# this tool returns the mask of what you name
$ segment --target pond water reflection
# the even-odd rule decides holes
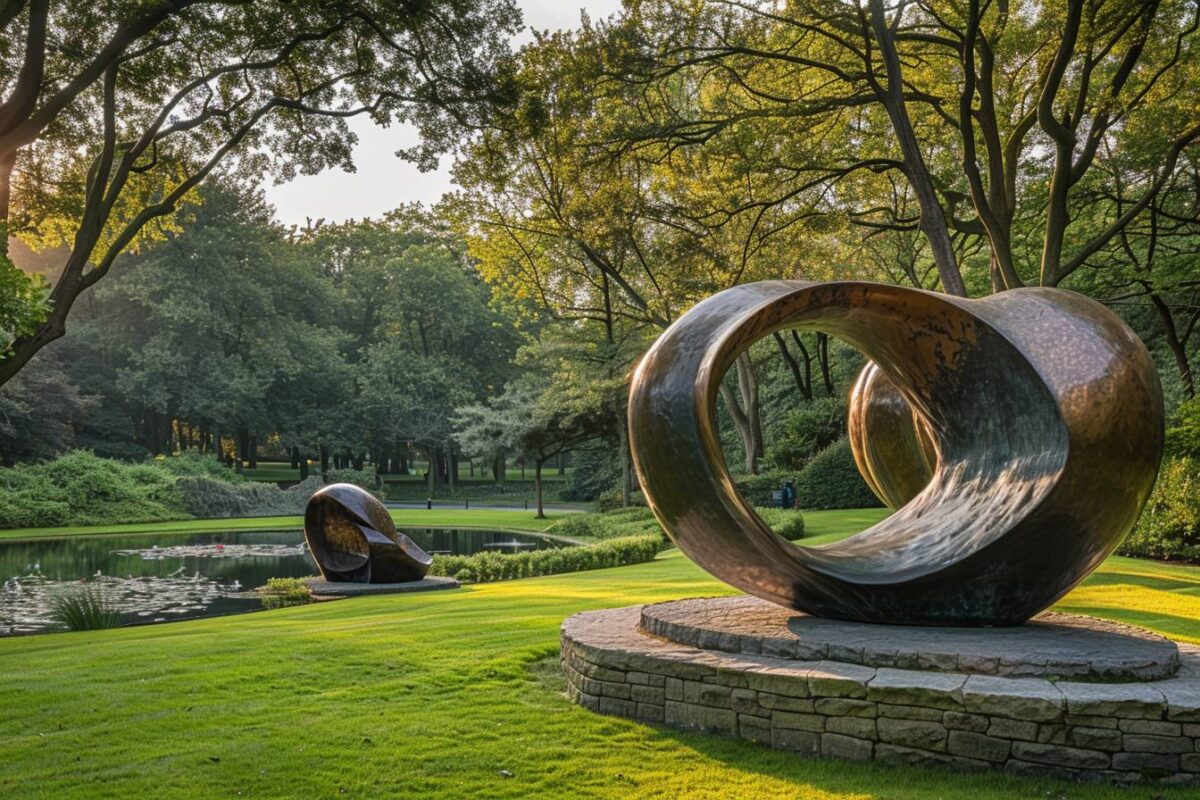
[[[261,609],[261,602],[253,590],[274,577],[303,577],[318,574],[299,531],[268,531],[195,534],[146,534],[7,541],[0,541],[0,636],[58,629],[50,614],[50,598],[86,581],[111,605],[120,611],[124,625],[227,614]],[[515,551],[559,546],[556,542],[539,537],[485,530],[439,529],[404,529],[417,544],[431,553],[469,554],[485,550]]]

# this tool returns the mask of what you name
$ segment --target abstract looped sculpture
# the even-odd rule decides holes
[[[398,532],[384,504],[371,494],[352,484],[338,483],[323,487],[310,498],[305,513],[305,539],[324,578],[329,582],[396,583],[422,580],[431,565],[432,558],[405,535]]]
[[[680,550],[714,576],[750,594],[818,616],[895,624],[1000,626],[1020,624],[1064,595],[1108,557],[1134,523],[1155,481],[1164,438],[1161,390],[1150,355],[1135,335],[1113,312],[1065,289],[1020,289],[973,300],[888,285],[859,282],[770,281],[734,287],[700,303],[665,332],[640,363],[631,388],[629,420],[635,467],[650,506]],[[871,488],[897,512],[860,534],[820,549],[794,545],[773,534],[739,493],[724,462],[715,415],[719,384],[733,360],[757,339],[790,327],[823,331],[853,344],[870,358],[852,396],[850,428],[855,460]]]

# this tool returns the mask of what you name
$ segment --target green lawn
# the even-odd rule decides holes
[[[133,797],[360,797],[869,798],[1111,798],[1196,797],[1196,791],[1064,784],[992,774],[963,776],[932,770],[821,762],[746,743],[595,715],[564,700],[555,662],[560,621],[578,611],[729,591],[672,550],[649,564],[416,595],[362,598],[227,618],[97,632],[0,639],[0,797],[128,798]],[[1061,607],[1146,625],[1200,643],[1200,569],[1113,558]],[[810,512],[813,543],[844,535],[883,512]]]
[[[274,482],[299,480],[299,470],[291,467],[289,462],[277,462],[259,461],[257,467],[253,469],[247,467],[243,469],[243,476],[253,480]],[[427,462],[412,462],[410,475],[385,475],[385,480],[390,483],[424,483],[426,479],[422,476],[428,468]],[[459,467],[458,480],[463,481],[491,481],[491,471],[476,469],[473,476],[468,463],[462,462]],[[534,471],[531,466],[523,471],[520,467],[508,466],[506,470],[506,480],[513,482],[534,481]],[[549,466],[543,469],[543,480],[548,482],[563,481],[573,472],[573,467],[567,467],[563,474],[559,474],[557,467]],[[310,466],[310,474],[318,474],[319,465],[314,462]],[[369,463],[366,469],[374,469]]]
[[[199,533],[238,530],[279,530],[298,529],[303,526],[303,518],[299,515],[223,519],[189,520],[182,521],[93,526],[72,526],[0,530],[0,540],[9,539],[48,538],[72,535],[92,535],[126,533]],[[458,510],[392,509],[390,513],[400,527],[485,528],[495,529],[541,531],[562,518],[563,514],[548,513],[545,519],[537,520],[533,511]]]

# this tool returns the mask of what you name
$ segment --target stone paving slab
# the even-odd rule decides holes
[[[388,594],[410,593],[457,588],[461,585],[456,579],[445,577],[427,577],[422,580],[396,583],[375,583],[331,582],[319,577],[309,578],[306,582],[313,595],[324,597],[343,597]]]
[[[691,730],[741,738],[805,756],[939,766],[964,771],[999,769],[1022,775],[1133,782],[1200,783],[1200,647],[1179,645],[1182,668],[1173,678],[1135,683],[1088,683],[1039,677],[1012,677],[843,663],[829,658],[801,660],[795,656],[703,649],[645,632],[646,607],[636,606],[574,615],[563,623],[561,658],[571,700],[593,711]]]
[[[700,649],[817,661],[826,660],[876,667],[1014,677],[1051,677],[1087,681],[1139,681],[1164,679],[1175,674],[1180,666],[1179,647],[1167,638],[1145,630],[1095,618],[1052,612],[1042,613],[1025,625],[1009,628],[947,628],[896,626],[849,622],[812,617],[754,597],[736,596],[665,602],[643,607],[639,624],[648,633]]]

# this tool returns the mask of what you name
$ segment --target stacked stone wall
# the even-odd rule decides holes
[[[809,756],[902,764],[940,765],[959,770],[999,769],[1026,775],[1133,782],[1150,779],[1172,783],[1200,781],[1200,679],[1179,678],[1149,683],[1089,683],[871,667],[832,661],[808,662],[692,649],[651,636],[638,629],[636,608],[574,616],[563,627],[562,663],[571,699],[592,711],[752,741]]]

